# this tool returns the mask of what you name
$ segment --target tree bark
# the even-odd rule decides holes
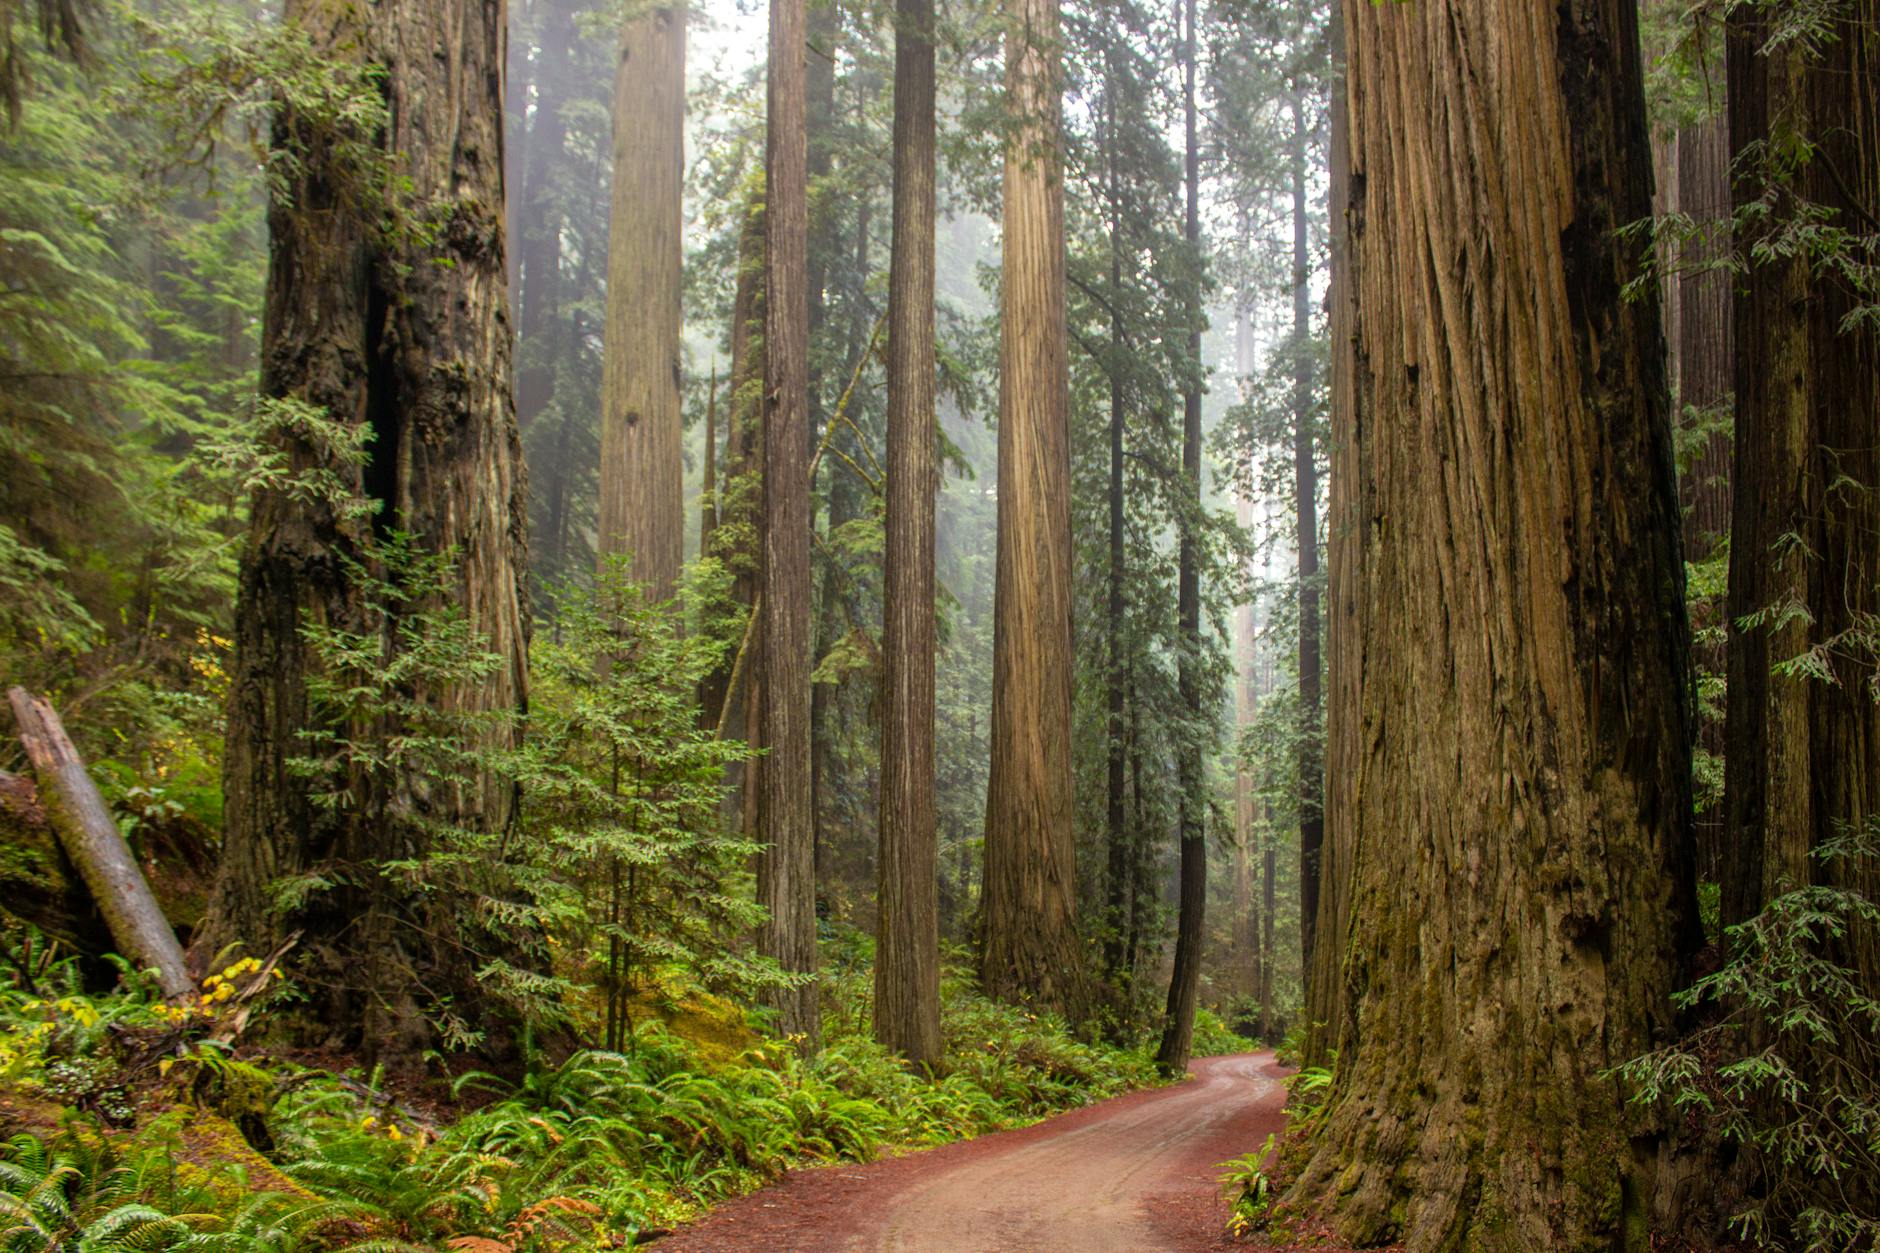
[[[887,492],[883,657],[885,708],[881,769],[878,925],[874,1018],[876,1039],[918,1066],[935,1067],[943,1057],[939,1006],[938,857],[934,792],[934,620],[936,459],[934,313],[935,257],[935,69],[933,0],[898,0],[896,18],[893,218],[889,316]]]
[[[1205,319],[1201,296],[1203,263],[1199,221],[1199,156],[1196,107],[1196,0],[1186,0],[1184,9],[1183,96],[1185,143],[1185,237],[1194,271],[1187,300],[1189,373],[1183,388],[1182,515],[1178,523],[1178,688],[1190,727],[1178,746],[1179,814],[1179,908],[1176,946],[1157,1062],[1166,1072],[1183,1073],[1190,1059],[1205,937],[1207,866],[1201,739],[1203,704],[1199,669],[1201,660],[1198,532],[1202,521],[1201,482],[1202,367],[1201,334]]]
[[[183,951],[99,792],[49,702],[31,697],[22,687],[7,691],[22,745],[33,768],[46,818],[72,864],[77,868],[108,927],[118,951],[139,969],[154,971],[159,988],[167,999],[180,1000],[193,991]]]
[[[1126,567],[1124,461],[1126,411],[1122,358],[1125,348],[1125,330],[1121,315],[1123,238],[1118,163],[1117,111],[1113,92],[1106,102],[1108,111],[1107,144],[1111,360],[1107,381],[1109,394],[1107,516],[1108,528],[1106,626],[1106,832],[1107,844],[1105,978],[1120,990],[1125,977],[1134,975],[1123,966],[1125,932],[1128,924],[1130,868],[1133,854],[1126,819],[1126,752],[1125,699],[1127,668],[1124,637]]]
[[[1675,1029],[1670,998],[1695,912],[1690,869],[1690,665],[1663,345],[1656,302],[1623,299],[1633,257],[1614,229],[1647,215],[1651,180],[1634,5],[1608,0],[1562,8],[1430,0],[1412,7],[1345,2],[1357,412],[1351,425],[1358,533],[1338,548],[1356,604],[1357,689],[1347,845],[1355,860],[1343,961],[1352,1009],[1341,1022],[1338,1072],[1324,1128],[1291,1199],[1324,1210],[1344,1240],[1421,1248],[1616,1248],[1649,1221],[1662,1128],[1607,1073]]]
[[[514,786],[487,773],[464,788],[401,775],[382,787],[356,782],[347,806],[318,806],[289,761],[307,752],[302,733],[320,729],[306,686],[318,662],[301,634],[307,621],[348,628],[362,622],[364,599],[345,562],[372,562],[372,529],[405,531],[427,552],[457,554],[454,602],[499,666],[481,682],[412,694],[448,714],[522,710],[526,706],[528,617],[519,586],[526,553],[526,485],[511,393],[511,344],[505,256],[502,105],[505,5],[464,0],[393,0],[366,7],[288,0],[283,20],[307,33],[319,55],[374,67],[390,112],[384,133],[365,138],[395,162],[401,185],[392,225],[348,171],[341,138],[284,109],[275,119],[275,148],[293,153],[286,192],[270,205],[270,263],[263,334],[262,395],[299,402],[373,436],[363,467],[344,462],[302,429],[280,437],[295,472],[320,467],[381,508],[369,522],[286,488],[258,492],[241,565],[224,769],[225,823],[222,868],[201,936],[204,952],[242,941],[256,954],[274,950],[292,928],[305,930],[296,963],[313,999],[310,1019],[375,1043],[427,1043],[426,1004],[452,997],[453,1011],[474,1021],[481,996],[472,963],[453,941],[465,903],[447,891],[416,898],[377,872],[381,860],[424,855],[424,831],[390,813],[422,803],[430,826],[498,830],[510,819]],[[271,905],[272,884],[319,870],[343,885],[313,897],[290,920]]]
[[[1083,1007],[1083,971],[1074,918],[1076,885],[1071,730],[1071,575],[1067,343],[1063,190],[1060,174],[1059,17],[1056,0],[1006,0],[1005,84],[1010,123],[1004,159],[993,708],[985,844],[981,985],[995,999],[1033,1003],[1079,1017]]]
[[[769,912],[760,947],[787,971],[811,976],[801,987],[773,992],[779,1031],[812,1050],[819,1046],[813,819],[810,783],[810,623],[811,601],[807,370],[805,0],[773,0],[770,10],[765,247],[764,463],[761,723],[766,754],[760,774],[760,900]]]
[[[614,98],[614,171],[608,254],[606,350],[604,358],[598,551],[602,560],[627,553],[632,577],[646,586],[648,598],[662,601],[673,594],[684,558],[681,333],[686,11],[682,2],[633,15],[623,27]]]
[[[1868,858],[1821,864],[1809,855],[1826,840],[1871,820],[1880,799],[1880,710],[1871,697],[1876,668],[1871,646],[1847,643],[1846,632],[1864,636],[1880,604],[1880,454],[1880,335],[1871,324],[1843,325],[1859,298],[1840,277],[1818,271],[1804,253],[1752,259],[1737,281],[1735,485],[1730,557],[1724,922],[1741,923],[1793,884],[1830,883],[1872,894],[1880,889],[1880,872]],[[1880,2],[1857,0],[1835,22],[1835,36],[1813,55],[1794,43],[1764,52],[1769,16],[1755,7],[1733,15],[1727,33],[1731,146],[1740,163],[1735,195],[1740,206],[1765,200],[1773,213],[1736,246],[1745,257],[1805,204],[1830,214],[1827,224],[1858,233],[1873,232],[1880,195]],[[1752,145],[1800,137],[1816,147],[1795,171],[1773,185],[1753,159]],[[1869,996],[1880,990],[1880,957],[1870,930],[1851,952]],[[1829,676],[1772,673],[1773,666],[1812,654]],[[1744,617],[1782,610],[1772,623],[1742,629]]]

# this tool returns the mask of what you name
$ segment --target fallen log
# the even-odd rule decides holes
[[[87,887],[54,835],[32,778],[0,770],[0,908],[86,959],[96,958],[113,949],[111,934]]]
[[[154,969],[163,994],[175,1000],[193,992],[183,951],[102,798],[49,703],[16,686],[7,692],[22,744],[33,767],[43,810],[58,840],[90,890],[120,953],[141,969]]]

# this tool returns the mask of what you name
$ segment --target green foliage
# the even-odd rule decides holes
[[[1872,1248],[1880,1234],[1880,1005],[1862,976],[1861,957],[1880,942],[1880,906],[1869,893],[1832,882],[1880,857],[1880,822],[1847,831],[1813,851],[1822,881],[1790,885],[1755,917],[1726,931],[1727,964],[1676,997],[1682,1009],[1707,1008],[1711,1019],[1680,1043],[1629,1061],[1615,1070],[1641,1103],[1665,1102],[1692,1115],[1719,1140],[1737,1148],[1755,1180],[1752,1193],[1730,1220],[1732,1230],[1758,1247],[1811,1250]]]
[[[1193,1056],[1199,1058],[1240,1054],[1256,1051],[1259,1047],[1258,1043],[1231,1030],[1215,1012],[1204,1007],[1196,1010],[1192,1048]]]
[[[1217,1177],[1232,1205],[1232,1212],[1228,1221],[1228,1231],[1237,1238],[1256,1228],[1267,1216],[1275,1198],[1275,1186],[1265,1166],[1275,1150],[1275,1136],[1269,1135],[1260,1149],[1219,1164],[1217,1169],[1223,1172]]]

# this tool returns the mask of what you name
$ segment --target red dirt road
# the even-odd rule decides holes
[[[1126,1095],[1016,1130],[865,1165],[833,1166],[791,1173],[780,1183],[738,1200],[654,1246],[663,1253],[716,1253],[733,1250],[896,1251],[900,1253],[959,1253],[1072,1250],[1082,1253],[1186,1252],[1238,1248],[1222,1234],[1229,1209],[1216,1182],[1219,1162],[1256,1149],[1284,1125],[1282,1075],[1270,1052],[1199,1060],[1188,1083]]]

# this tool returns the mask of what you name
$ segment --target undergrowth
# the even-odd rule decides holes
[[[987,1001],[956,971],[943,984],[947,1063],[936,1077],[912,1073],[870,1039],[867,967],[852,938],[838,945],[825,982],[827,1046],[812,1058],[769,1039],[733,1055],[689,1041],[653,1019],[639,1024],[624,1052],[581,1051],[555,1061],[533,1053],[519,1075],[460,1074],[441,1115],[396,1098],[380,1073],[335,1074],[264,1057],[241,1057],[213,1041],[233,996],[208,989],[201,1006],[183,1013],[137,993],[84,997],[70,969],[52,969],[33,990],[0,989],[0,1125],[13,1134],[0,1149],[0,1253],[29,1250],[449,1250],[471,1253],[627,1248],[795,1165],[856,1159],[1000,1130],[1156,1080],[1147,1054],[1078,1042],[1059,1019]],[[212,1127],[239,1139],[238,1151],[215,1150]]]

